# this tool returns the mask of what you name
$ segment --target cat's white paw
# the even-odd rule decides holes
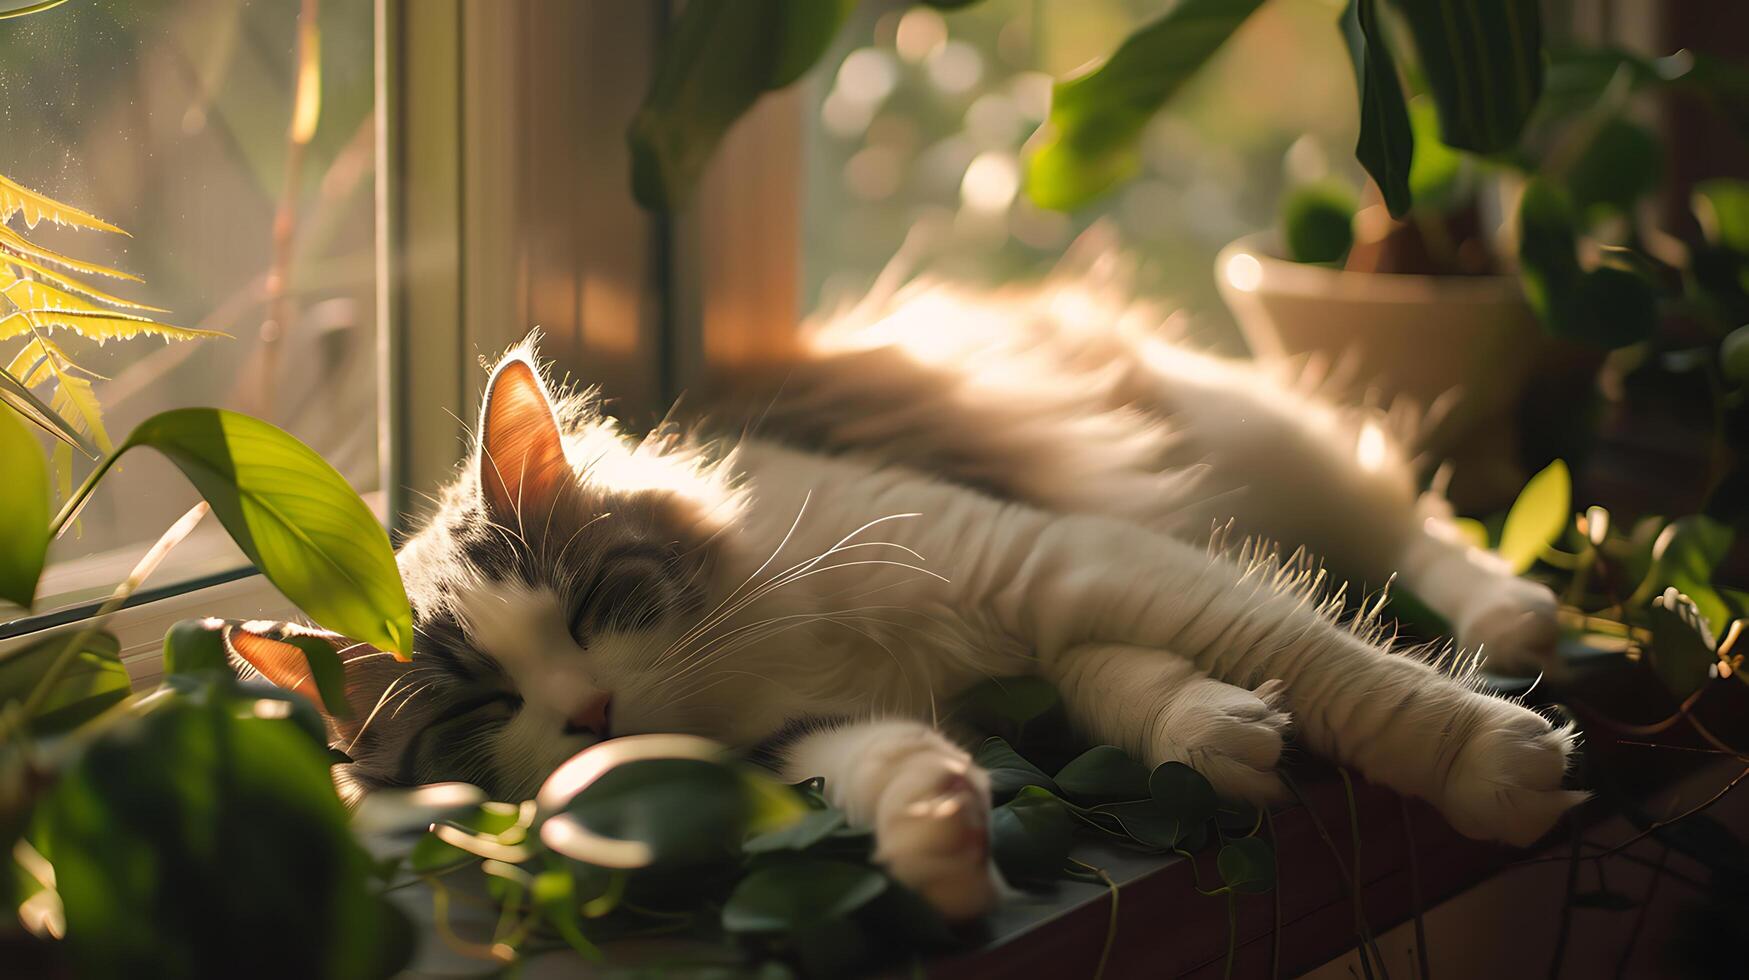
[[[1155,761],[1183,761],[1208,779],[1219,796],[1257,804],[1276,802],[1286,797],[1285,788],[1275,771],[1291,726],[1291,717],[1281,709],[1286,687],[1281,680],[1269,680],[1253,691],[1207,679],[1181,694],[1159,732]]]
[[[989,821],[991,798],[988,775],[973,764],[963,751],[943,745],[943,750],[921,751],[903,757],[877,801],[874,818],[877,860],[883,863],[894,878],[914,890],[951,922],[975,918],[991,910],[997,899],[998,882],[990,862]]]
[[[1516,705],[1501,703],[1497,715],[1482,720],[1483,728],[1469,738],[1454,761],[1439,801],[1440,808],[1453,827],[1471,838],[1501,841],[1519,847],[1530,845],[1547,833],[1567,810],[1587,799],[1587,794],[1561,788],[1572,746],[1571,728],[1553,728],[1545,718]]]
[[[1500,577],[1477,589],[1460,614],[1455,624],[1458,642],[1467,650],[1480,650],[1484,661],[1490,668],[1502,673],[1532,673],[1553,668],[1559,632],[1557,617],[1558,601],[1554,593],[1543,584],[1516,577]]]

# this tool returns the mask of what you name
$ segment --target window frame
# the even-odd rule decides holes
[[[800,294],[801,94],[796,88],[765,99],[729,133],[697,190],[695,207],[677,216],[649,216],[630,200],[623,130],[645,90],[666,19],[667,5],[579,4],[572,0],[375,0],[377,416],[380,482],[389,530],[397,540],[416,524],[424,492],[448,480],[464,447],[486,376],[476,363],[543,329],[542,350],[563,370],[603,386],[617,414],[632,427],[647,424],[705,373],[783,350],[793,334]],[[294,618],[299,612],[253,568],[244,567],[138,592],[107,623],[137,686],[158,679],[163,632],[180,619],[216,614],[231,618]],[[99,602],[19,620],[0,637],[0,654],[91,622]],[[588,176],[590,185],[555,204],[547,190],[575,172]],[[594,46],[601,58],[540,58],[555,47]],[[614,75],[603,79],[581,65],[604,61]]]

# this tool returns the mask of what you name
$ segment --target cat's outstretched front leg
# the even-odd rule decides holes
[[[988,824],[991,802],[988,775],[975,765],[967,752],[938,732],[917,721],[886,720],[850,723],[808,731],[782,749],[778,769],[791,782],[822,776],[828,801],[845,812],[851,823],[874,829],[877,858],[899,882],[913,889],[951,921],[969,919],[986,913],[996,902],[998,881],[990,861]]]
[[[1187,661],[1160,650],[1117,644],[1097,643],[1067,650],[1049,672],[1062,694],[1071,723],[1092,741],[1118,746],[1151,766],[1182,761],[1206,777],[1220,796],[1260,804],[1280,801],[1286,792],[1275,772],[1291,722],[1283,709],[1285,690],[1281,680],[1264,681],[1255,691],[1214,680]]]

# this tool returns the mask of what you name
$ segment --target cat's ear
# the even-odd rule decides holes
[[[284,622],[252,621],[225,623],[220,630],[227,651],[277,687],[303,695],[330,717],[336,717],[335,707],[339,707],[338,716],[350,716],[350,705],[332,706],[325,703],[310,666],[310,659],[303,648],[303,644],[320,643],[331,647],[341,660],[343,670],[348,662],[361,656],[379,652],[368,644],[352,641],[340,635]]]
[[[482,408],[479,435],[479,481],[483,500],[494,517],[507,524],[520,515],[547,513],[572,476],[553,409],[535,365],[520,352],[505,359],[493,373]]]

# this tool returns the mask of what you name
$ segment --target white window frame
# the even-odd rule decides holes
[[[377,125],[377,294],[380,478],[391,533],[406,533],[427,492],[447,480],[462,455],[485,376],[478,363],[541,327],[543,353],[584,383],[598,384],[629,425],[648,423],[702,372],[772,354],[788,345],[797,315],[800,258],[801,98],[795,90],[767,98],[732,130],[697,190],[692,210],[674,217],[650,216],[631,201],[623,128],[645,92],[668,5],[588,0],[375,0]],[[240,568],[189,586],[144,591],[108,621],[137,689],[160,678],[162,636],[177,620],[205,616],[288,619],[299,614],[259,573]],[[88,622],[93,606],[25,622],[28,630],[0,640],[0,654]]]

